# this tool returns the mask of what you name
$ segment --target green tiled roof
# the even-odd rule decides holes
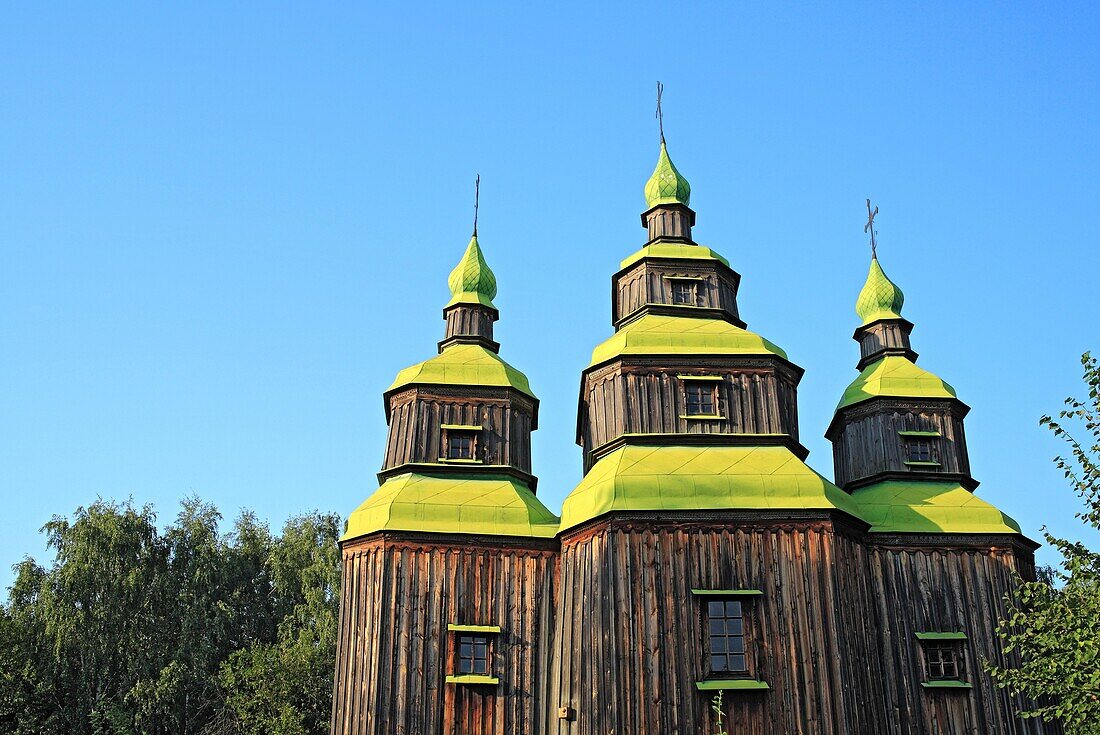
[[[558,531],[558,518],[545,507],[525,485],[508,476],[472,473],[464,476],[410,473],[389,478],[363,503],[351,514],[342,541],[379,531],[408,531],[487,535],[553,537]]]
[[[453,295],[447,306],[451,306],[458,303],[476,303],[495,308],[492,302],[497,293],[497,285],[495,276],[489,267],[480,248],[476,235],[471,239],[461,260],[452,271],[448,279],[448,284]]]
[[[786,359],[786,354],[782,349],[760,336],[721,319],[648,314],[627,324],[593,350],[590,367],[623,354],[656,355],[703,355],[724,354],[775,355]]]
[[[885,274],[877,258],[873,256],[866,282],[857,298],[856,311],[864,325],[880,319],[899,319],[904,301],[904,296],[900,288],[895,285]]]
[[[665,143],[662,140],[658,162],[654,171],[645,186],[645,196],[648,209],[661,204],[678,204],[689,205],[691,188],[688,182],[675,167],[668,155]]]
[[[494,352],[478,344],[458,344],[448,345],[440,354],[428,360],[401,370],[386,392],[411,384],[457,385],[474,385],[496,387],[511,387],[534,398],[525,375],[504,361]]]
[[[741,446],[637,446],[627,445],[600,459],[564,501],[561,528],[570,528],[610,511],[665,510],[786,509],[839,509],[859,518],[858,509],[851,497],[809,467],[784,446],[745,447]]]
[[[718,261],[724,265],[729,266],[728,260],[715,251],[708,247],[697,245],[655,240],[620,262],[620,269],[625,268],[644,258],[687,259],[709,259]]]
[[[863,518],[872,525],[871,532],[968,533],[986,533],[1013,534],[1022,533],[1019,525],[1011,518],[957,483],[918,481],[885,481],[854,490],[853,497]]]
[[[838,410],[875,397],[934,398],[953,398],[957,397],[953,388],[947,383],[933,374],[921,368],[904,356],[887,355],[865,367],[845,391],[838,406]]]

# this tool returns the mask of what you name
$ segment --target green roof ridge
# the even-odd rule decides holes
[[[877,397],[916,398],[958,398],[954,388],[934,374],[919,367],[905,356],[893,355],[886,355],[864,367],[856,378],[846,389],[838,405],[837,410]]]
[[[497,284],[495,276],[486,261],[475,234],[471,238],[461,259],[449,275],[448,282],[452,295],[447,307],[459,303],[476,303],[495,308],[492,302],[497,293]]]
[[[866,281],[856,301],[856,313],[865,325],[880,319],[900,319],[905,296],[900,288],[887,277],[876,257],[872,257],[871,263]]]
[[[702,355],[725,354],[774,355],[787,359],[785,351],[761,336],[719,318],[699,316],[675,316],[660,314],[646,314],[625,325],[594,349],[589,367],[625,354],[652,355]]]
[[[436,356],[401,370],[391,385],[386,389],[387,393],[407,385],[416,384],[449,385],[470,385],[494,387],[511,387],[531,397],[535,397],[524,374],[500,358],[498,354],[479,344],[455,343],[447,346]]]
[[[563,502],[561,529],[573,527],[611,511],[628,511],[758,509],[838,509],[860,519],[858,507],[849,495],[809,467],[785,446],[627,445],[612,452],[599,460]]]
[[[716,251],[706,246],[681,242],[658,239],[647,244],[620,262],[620,270],[626,268],[644,258],[685,259],[703,259],[716,260],[729,268],[729,261]]]
[[[659,158],[653,173],[645,185],[645,196],[648,209],[663,204],[681,204],[685,206],[689,206],[691,189],[689,183],[680,173],[670,159],[665,143],[662,139]]]
[[[342,541],[380,531],[398,531],[552,538],[559,529],[559,519],[541,503],[524,483],[508,475],[472,471],[460,474],[408,473],[389,478],[350,515]]]
[[[1021,529],[1017,522],[958,483],[947,481],[897,481],[889,480],[856,489],[851,495],[862,516],[871,526],[870,532],[896,533],[901,532],[930,533],[977,533],[1022,534]]]

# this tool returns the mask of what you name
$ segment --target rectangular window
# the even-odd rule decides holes
[[[741,600],[713,600],[707,602],[707,617],[709,644],[710,670],[711,674],[747,673],[744,633],[744,623]]]
[[[466,431],[449,430],[447,438],[447,459],[461,459],[472,460],[476,458],[475,453],[475,433]]]
[[[924,641],[927,680],[932,681],[962,681],[964,676],[962,649],[961,643],[957,641]]]
[[[697,306],[697,285],[696,281],[675,279],[670,281],[672,293],[672,303],[675,305],[680,305]]]
[[[716,402],[717,387],[713,382],[693,381],[685,381],[685,404],[686,414],[690,416],[702,415],[709,416],[717,415],[717,407]]]
[[[459,635],[458,642],[457,674],[489,675],[489,665],[489,637],[484,635]]]

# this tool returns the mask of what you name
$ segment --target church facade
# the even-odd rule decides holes
[[[446,330],[435,357],[401,371],[383,396],[389,431],[378,488],[351,515],[342,541],[343,579],[332,735],[690,735],[725,731],[732,735],[1037,735],[1060,732],[1056,725],[1015,717],[1028,704],[994,687],[981,662],[1011,663],[994,631],[1017,574],[1033,579],[1035,547],[1015,522],[975,494],[963,425],[968,409],[949,384],[917,365],[900,289],[887,278],[876,256],[857,302],[858,375],[842,395],[826,435],[833,445],[834,482],[811,470],[799,440],[797,389],[803,372],[781,348],[749,330],[736,305],[740,276],[718,252],[693,242],[689,184],[673,164],[662,141],[658,164],[645,188],[647,241],[612,274],[612,336],[596,347],[581,380],[577,428],[585,475],[556,515],[539,500],[529,446],[540,408],[524,374],[501,359],[494,335],[496,283],[475,233],[448,282],[453,296],[443,309]]]

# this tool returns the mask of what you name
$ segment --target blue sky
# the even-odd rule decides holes
[[[831,454],[822,434],[856,363],[854,300],[867,271],[864,198],[879,204],[880,259],[903,290],[920,364],[947,379],[972,408],[966,427],[979,494],[1018,519],[1033,538],[1043,526],[1079,537],[1075,499],[1049,460],[1060,448],[1036,423],[1080,387],[1079,353],[1100,348],[1096,304],[1100,140],[1096,4],[1033,7],[949,3],[789,6],[705,3],[74,4],[4,4],[0,21],[0,341],[0,584],[23,554],[44,555],[40,525],[100,496],[155,503],[165,521],[192,492],[216,504],[229,519],[246,506],[278,526],[289,515],[318,508],[347,514],[375,488],[386,428],[380,395],[399,368],[429,357],[442,335],[446,277],[469,238],[473,174],[482,174],[481,243],[500,283],[502,356],[527,373],[543,405],[533,450],[541,497],[554,510],[580,476],[580,450],[573,444],[578,381],[593,346],[610,334],[609,280],[619,261],[642,244],[642,187],[656,161],[653,82],[663,80],[669,152],[693,186],[697,240],[724,253],[743,277],[739,306],[750,327],[780,345],[807,371],[800,388],[801,431],[813,467],[831,477]]]

